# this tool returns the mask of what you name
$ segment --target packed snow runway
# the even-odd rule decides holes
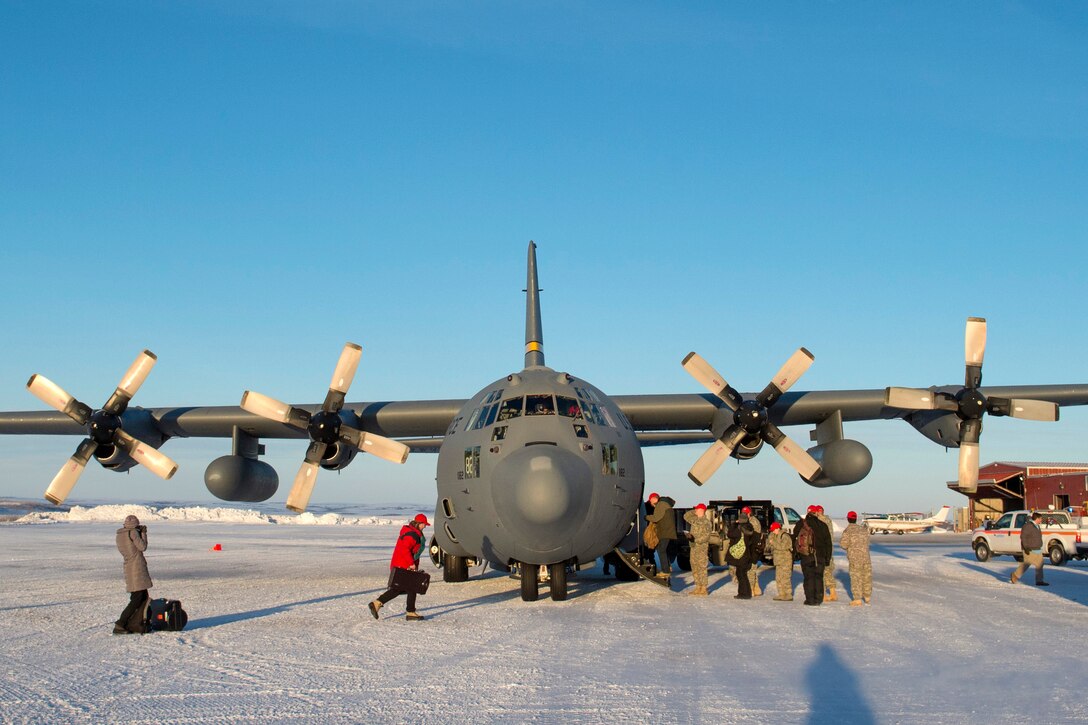
[[[109,521],[0,525],[4,567],[0,599],[3,677],[0,704],[4,722],[591,722],[1063,722],[1088,720],[1083,698],[1084,660],[1075,634],[1083,628],[1088,600],[1088,567],[1082,561],[1047,570],[1050,589],[1008,584],[1012,559],[976,563],[963,535],[874,537],[874,599],[870,607],[850,608],[845,597],[821,607],[774,601],[773,570],[762,569],[763,598],[735,601],[735,587],[722,570],[712,570],[710,598],[689,598],[690,574],[681,576],[672,593],[646,582],[618,583],[598,568],[578,573],[567,602],[550,601],[521,602],[516,581],[493,571],[464,584],[445,584],[435,569],[430,592],[419,601],[426,622],[405,622],[402,597],[383,609],[381,622],[372,620],[365,605],[385,588],[389,555],[401,522],[381,517],[304,525],[212,522],[144,519],[149,528],[148,562],[155,584],[150,596],[181,599],[190,616],[183,632],[112,636],[112,624],[127,601],[113,534],[121,519],[106,511]],[[840,594],[848,581],[841,550],[837,557]]]

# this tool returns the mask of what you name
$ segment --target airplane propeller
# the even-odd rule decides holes
[[[143,350],[130,367],[102,409],[95,411],[69,394],[52,381],[39,374],[32,375],[27,384],[28,390],[45,403],[68,416],[79,425],[87,427],[88,435],[78,446],[74,454],[53,479],[43,496],[54,504],[61,504],[68,496],[99,446],[113,445],[125,451],[128,455],[160,477],[168,479],[177,471],[177,464],[160,451],[126,433],[122,427],[122,416],[132,398],[146,379],[157,359],[149,350]]]
[[[963,491],[972,492],[978,490],[979,446],[983,413],[1029,420],[1052,422],[1058,420],[1059,413],[1057,404],[1045,401],[991,397],[987,398],[979,389],[986,344],[986,322],[984,318],[969,317],[966,324],[965,337],[965,385],[955,394],[935,390],[891,387],[886,389],[885,406],[909,410],[940,410],[953,412],[961,419],[959,445],[958,484]]]
[[[688,473],[690,479],[700,486],[706,482],[746,437],[757,436],[768,443],[807,481],[817,478],[820,472],[820,466],[811,455],[782,432],[769,418],[768,411],[811,366],[814,356],[802,346],[793,354],[759,395],[753,400],[745,401],[706,360],[693,351],[683,359],[683,367],[699,382],[722,400],[733,413],[733,422],[722,435],[697,461]]]
[[[311,441],[286,503],[287,508],[300,514],[305,511],[312,493],[321,461],[330,445],[345,443],[359,450],[396,463],[405,463],[410,449],[402,443],[385,437],[353,428],[345,424],[339,415],[361,359],[361,346],[350,342],[345,345],[333,375],[328,393],[320,411],[314,414],[253,391],[245,391],[241,400],[241,407],[251,413],[307,432]]]

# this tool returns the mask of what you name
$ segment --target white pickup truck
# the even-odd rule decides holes
[[[1049,511],[1043,511],[1040,523],[1044,550],[1053,565],[1061,565],[1071,559],[1082,559],[1088,555],[1088,529],[1081,529],[1081,520],[1065,511]],[[1020,536],[1022,526],[1032,513],[1026,510],[1006,512],[995,522],[986,527],[972,530],[971,541],[976,557],[980,562],[988,561],[992,556],[1010,555],[1017,559],[1022,559]]]

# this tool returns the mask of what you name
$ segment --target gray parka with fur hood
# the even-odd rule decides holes
[[[146,527],[140,527],[136,516],[131,515],[125,518],[124,526],[116,531],[116,545],[124,560],[124,571],[126,587],[126,591],[133,592],[150,589],[153,585],[143,552],[147,549],[148,544]]]

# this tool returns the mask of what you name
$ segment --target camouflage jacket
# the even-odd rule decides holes
[[[864,561],[869,559],[870,533],[868,527],[850,522],[844,531],[840,539],[840,545],[847,553],[848,559],[854,561]]]
[[[694,510],[689,510],[684,515],[684,520],[689,526],[689,531],[693,537],[693,543],[697,545],[707,545],[713,532],[713,527],[709,516],[698,516]]]
[[[793,541],[789,533],[784,529],[780,529],[770,533],[768,539],[768,544],[776,561],[781,557],[792,561],[793,555]]]

